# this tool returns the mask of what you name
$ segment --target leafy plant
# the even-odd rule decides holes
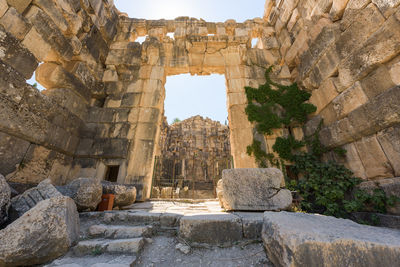
[[[182,121],[178,118],[175,118],[172,123],[173,124],[179,122],[180,122]]]
[[[314,134],[301,140],[296,140],[292,133],[293,127],[299,127],[306,122],[307,116],[315,111],[317,107],[305,102],[309,100],[311,94],[298,88],[296,83],[286,86],[272,82],[269,75],[272,70],[271,66],[266,72],[266,83],[258,88],[245,87],[248,103],[246,110],[249,121],[255,122],[257,131],[263,134],[272,135],[274,129],[286,128],[287,135],[276,138],[275,144],[271,148],[279,155],[278,159],[274,154],[265,152],[261,147],[261,142],[256,140],[247,148],[247,153],[255,157],[257,163],[260,167],[275,166],[285,171],[287,167],[291,174],[299,178],[297,181],[286,176],[288,188],[299,193],[302,199],[298,210],[340,217],[349,217],[352,212],[365,211],[386,212],[386,207],[393,205],[399,200],[394,197],[388,198],[382,189],[375,189],[371,194],[357,187],[362,182],[360,178],[354,177],[352,172],[339,163],[332,161],[325,162],[321,159],[325,153],[333,152],[339,157],[345,156],[346,150],[337,147],[331,151],[322,145],[319,138],[319,133],[322,126],[322,121]],[[306,151],[302,149],[306,146]]]

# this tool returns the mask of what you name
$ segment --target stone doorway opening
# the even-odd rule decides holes
[[[216,197],[216,188],[218,180],[222,178],[222,171],[233,167],[233,162],[231,152],[227,109],[226,104],[226,84],[225,76],[215,74],[203,76],[183,74],[181,75],[167,76],[165,87],[166,98],[165,98],[163,118],[160,127],[159,139],[153,168],[151,198],[176,199],[212,199]]]

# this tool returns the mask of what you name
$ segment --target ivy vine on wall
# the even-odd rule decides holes
[[[272,66],[265,73],[266,83],[257,88],[245,87],[248,103],[246,111],[249,121],[255,123],[257,132],[266,135],[273,135],[275,129],[284,129],[285,136],[278,136],[272,148],[275,153],[268,153],[262,149],[260,141],[254,140],[252,144],[247,147],[247,153],[255,157],[257,164],[262,168],[272,166],[280,168],[284,171],[289,189],[297,191],[303,199],[300,204],[301,210],[339,217],[351,218],[351,213],[359,211],[370,211],[386,213],[386,207],[394,205],[399,200],[393,197],[388,198],[382,189],[377,189],[371,194],[356,187],[363,181],[359,178],[354,177],[353,173],[342,165],[334,161],[323,161],[323,155],[329,152],[333,152],[339,157],[345,157],[346,150],[338,148],[331,151],[322,145],[319,139],[319,132],[322,125],[322,121],[317,130],[313,135],[297,140],[293,134],[294,128],[302,127],[307,120],[308,115],[316,111],[316,107],[307,102],[312,94],[300,89],[296,83],[286,86],[272,81],[270,77]],[[286,173],[286,169],[293,175],[298,179],[290,179]]]

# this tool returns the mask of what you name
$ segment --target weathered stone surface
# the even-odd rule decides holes
[[[320,135],[322,144],[329,147],[333,147],[356,141],[364,136],[368,136],[386,128],[399,123],[400,121],[400,87],[396,86],[384,92],[377,96],[371,101],[370,101],[349,113],[347,118],[340,120],[321,130]],[[342,125],[348,125],[345,127]]]
[[[12,7],[10,7],[0,20],[0,24],[4,26],[5,30],[9,32],[15,37],[20,40],[23,40],[25,36],[29,30],[31,26],[22,15],[21,15]]]
[[[400,33],[394,30],[400,27],[400,22],[392,16],[363,44],[361,48],[356,51],[340,64],[339,69],[339,77],[342,85],[349,86],[358,79],[363,77],[374,67],[396,56],[400,51]]]
[[[349,220],[335,218],[321,215],[281,212],[277,213],[271,212],[265,212],[262,236],[265,248],[268,256],[272,263],[277,266],[396,266],[400,264],[400,259],[398,256],[400,252],[400,232],[395,230],[362,225],[356,223]]]
[[[393,177],[393,169],[375,135],[369,137],[365,137],[355,143],[358,152],[366,172],[366,176],[371,179],[390,177]]]
[[[79,237],[79,218],[75,203],[70,198],[61,196],[42,201],[16,221],[9,225],[4,229],[0,231],[0,266],[23,266],[41,264],[57,258],[65,254],[71,246],[77,242]]]
[[[363,89],[363,90],[368,97],[370,99],[374,99],[373,98],[386,90],[391,88],[395,86],[395,84],[392,80],[389,72],[387,68],[383,65],[378,68],[361,81],[361,85]]]
[[[239,217],[229,214],[212,214],[208,215],[203,215],[185,216],[180,219],[179,236],[190,242],[213,244],[218,244],[231,243],[242,239],[242,225]]]
[[[360,184],[359,187],[367,191],[368,193],[373,194],[373,190],[378,188],[383,190],[388,198],[393,196],[399,198],[400,198],[400,177],[395,177],[397,178],[390,178],[382,179],[375,181],[366,181]],[[393,206],[388,206],[386,207],[389,213],[391,214],[400,215],[400,203],[398,202]]]
[[[333,0],[332,7],[330,11],[330,16],[332,20],[336,20],[340,19],[343,14],[347,4],[349,0]]]
[[[2,25],[0,27],[0,48],[2,52],[0,54],[0,60],[5,62],[11,66],[22,75],[25,79],[29,79],[32,75],[38,64],[36,58],[26,49],[21,46],[16,38],[5,30]]]
[[[98,207],[97,206],[101,201],[102,192],[103,188],[99,180],[91,178],[79,178],[64,186],[58,186],[57,189],[64,195],[72,198],[75,202],[79,211],[94,210]]]
[[[65,70],[62,66],[54,63],[42,63],[36,71],[36,78],[40,84],[42,84],[46,89],[59,88],[67,88],[72,90],[83,97],[87,102],[91,95],[91,94],[87,87],[78,79],[70,73]]]
[[[118,184],[105,181],[102,181],[103,194],[113,194],[115,195],[114,202],[114,206],[119,207],[127,206],[132,204],[135,202],[136,198],[136,188],[133,186]]]
[[[60,192],[58,192],[56,188],[52,185],[50,180],[47,179],[39,183],[37,187],[32,188],[24,192],[24,193],[11,199],[10,216],[12,221],[20,217],[25,213],[34,207],[40,202],[46,199],[55,197],[62,196]]]
[[[356,82],[355,84],[345,91],[343,92],[337,97],[332,101],[334,110],[335,110],[337,119],[341,119],[342,118],[350,112],[360,106],[364,104],[368,101],[368,97],[365,94],[359,82]]]
[[[377,134],[377,138],[383,150],[387,156],[390,163],[394,171],[394,175],[397,177],[399,176],[400,178],[400,126],[396,126],[385,129],[384,131],[380,132]]]
[[[282,189],[281,186],[284,182],[282,173],[280,170],[273,168],[267,169],[236,169],[224,170],[222,174],[222,190],[219,189],[218,194],[225,209],[230,210],[251,210],[255,211],[276,210],[283,210],[289,207],[292,202],[292,197],[290,191],[286,189]]]
[[[6,0],[0,0],[0,18],[4,15],[8,8],[8,5]]]
[[[0,226],[6,222],[8,218],[8,210],[10,205],[11,193],[11,189],[7,183],[4,177],[0,173]]]

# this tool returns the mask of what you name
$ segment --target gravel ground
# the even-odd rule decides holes
[[[180,243],[176,237],[162,236],[158,236],[151,239],[151,242],[146,244],[144,249],[140,254],[136,262],[135,266],[146,267],[169,267],[173,266],[180,267],[198,267],[202,266],[225,267],[244,267],[255,266],[259,267],[264,266],[273,266],[267,258],[262,243],[240,244],[227,248],[215,247],[217,246],[191,248],[189,253],[185,254],[175,247]]]

